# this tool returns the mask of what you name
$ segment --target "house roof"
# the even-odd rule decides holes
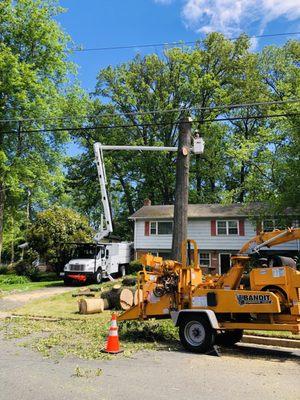
[[[239,203],[239,204],[224,205],[218,204],[188,204],[188,218],[231,218],[246,217],[250,215],[260,214],[266,207],[260,203],[243,204]],[[174,205],[147,205],[149,206],[144,206],[131,215],[130,219],[134,220],[139,219],[169,219],[173,218],[174,209]],[[295,214],[288,210],[287,210],[286,214],[291,215]]]

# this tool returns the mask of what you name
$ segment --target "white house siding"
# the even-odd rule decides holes
[[[188,222],[188,238],[195,240],[200,250],[214,250],[227,252],[234,251],[238,251],[243,245],[243,244],[256,235],[256,229],[249,220],[245,220],[244,226],[245,230],[245,236],[217,236],[211,236],[211,219],[205,219],[197,220],[195,219]],[[145,220],[135,220],[134,246],[136,250],[170,250],[172,245],[172,235],[145,235]],[[272,250],[285,251],[297,251],[299,247],[299,241],[294,241],[278,246],[272,247]]]

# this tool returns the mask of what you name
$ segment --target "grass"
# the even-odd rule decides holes
[[[245,331],[245,334],[257,336],[271,337],[289,339],[293,339],[300,340],[300,335],[297,335],[287,331],[262,331],[249,330]]]
[[[15,275],[16,274],[10,274],[0,275],[0,293],[5,295],[14,292],[22,292],[26,291],[52,287],[60,286],[64,283],[60,280],[58,280],[56,275],[52,273],[45,273],[40,275],[40,281],[36,282],[31,282],[27,277]]]
[[[112,312],[108,310],[100,314],[82,315],[78,313],[78,299],[72,296],[72,291],[45,299],[35,300],[20,308],[14,310],[14,313],[23,316],[5,322],[0,327],[6,338],[23,338],[21,345],[30,347],[40,352],[46,357],[59,357],[74,356],[86,359],[109,359],[113,357],[101,352],[105,345]],[[170,320],[160,321],[150,320],[145,322],[135,321],[128,321],[119,323],[119,334],[122,348],[125,352],[117,357],[130,356],[140,350],[178,349],[180,345],[178,339],[178,331]],[[257,335],[300,339],[300,337],[287,332],[259,331],[248,331],[244,333]],[[30,319],[30,316],[56,318],[56,321]],[[101,286],[106,289],[115,283],[107,282]],[[74,373],[79,377],[87,372],[77,371]]]
[[[29,303],[23,307],[14,310],[15,314],[24,316],[6,321],[0,328],[4,333],[6,338],[24,338],[23,346],[28,346],[41,352],[45,357],[56,356],[60,357],[71,356],[87,359],[108,359],[112,357],[100,351],[105,347],[112,312],[108,310],[100,314],[82,315],[78,313],[77,298],[72,297],[72,291],[45,299],[40,299]],[[178,348],[178,339],[177,330],[170,321],[156,321],[152,320],[147,322],[127,321],[119,324],[119,334],[122,348],[125,352],[118,356],[129,356],[139,350]],[[29,316],[57,318],[62,320],[51,321],[47,320],[31,320]],[[108,282],[102,285],[106,288],[115,283]]]

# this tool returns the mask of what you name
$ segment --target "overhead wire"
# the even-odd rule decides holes
[[[137,44],[117,46],[111,46],[83,48],[77,47],[70,49],[71,51],[76,52],[102,51],[115,50],[131,49],[142,48],[159,47],[168,46],[178,46],[190,45],[199,43],[201,39],[191,41],[181,41],[153,43],[143,44]],[[300,31],[296,31],[294,32],[283,32],[270,34],[254,35],[246,35],[251,39],[255,39],[272,37],[289,36],[300,35]],[[224,38],[228,40],[235,41],[240,37],[233,37],[231,38]]]
[[[110,125],[100,125],[77,127],[47,128],[34,129],[26,130],[21,130],[22,133],[35,133],[39,132],[41,133],[52,132],[75,131],[85,131],[101,129],[112,129],[133,128],[140,127],[163,126],[171,126],[180,125],[180,120],[175,122],[164,122],[128,124]],[[295,116],[299,116],[300,112],[295,113],[286,113],[276,114],[262,115],[264,114],[257,115],[241,116],[229,117],[225,117],[201,120],[192,120],[191,123],[200,123],[202,124],[210,122],[223,122],[227,121],[248,120],[257,119],[274,118]],[[2,132],[4,134],[12,133],[16,133],[18,130],[11,130]]]
[[[247,103],[225,104],[213,106],[186,107],[160,110],[139,111],[135,111],[122,113],[108,113],[100,114],[101,118],[110,117],[135,116],[151,115],[156,114],[164,114],[176,112],[196,111],[217,110],[227,109],[244,108],[269,105],[291,104],[300,102],[300,98],[296,98],[294,99],[279,100],[273,101],[257,102]],[[31,118],[13,119],[15,118],[0,119],[0,123],[9,122],[13,122],[52,121],[58,120],[61,121],[69,119],[71,117],[57,117],[49,118]]]

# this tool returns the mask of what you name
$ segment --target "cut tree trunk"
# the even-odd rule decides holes
[[[134,295],[134,305],[137,305],[143,301],[143,290],[141,289],[136,289]]]
[[[101,295],[102,298],[108,300],[110,310],[111,309],[117,309],[126,310],[133,306],[133,292],[128,288],[121,288],[121,285],[115,285],[110,291],[104,292]]]
[[[96,299],[83,299],[79,300],[78,305],[79,303],[79,313],[82,314],[87,314],[100,313],[102,312],[106,309],[108,309],[108,301],[105,299],[100,298]]]

